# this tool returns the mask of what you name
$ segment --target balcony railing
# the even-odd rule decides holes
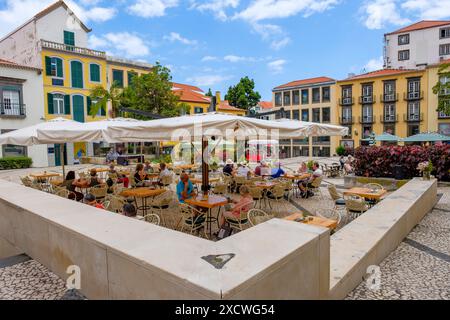
[[[450,119],[450,114],[446,114],[445,112],[441,111],[442,112],[438,112],[438,119]]]
[[[372,104],[376,102],[376,99],[374,95],[370,95],[372,96],[360,96],[359,99],[359,103],[362,104]]]
[[[372,124],[376,122],[374,116],[365,116],[361,117],[360,115],[359,119],[359,123],[364,124]]]
[[[86,48],[78,47],[64,44],[60,43],[57,43],[45,40],[41,40],[41,44],[42,48],[52,49],[55,50],[68,52],[73,53],[100,58],[106,58],[106,53],[101,51],[98,51]]]
[[[423,91],[415,91],[417,92],[412,92],[404,93],[404,100],[407,101],[415,100],[419,100],[423,99],[424,93]]]
[[[380,121],[383,123],[394,123],[398,122],[398,114],[394,114],[396,115],[381,115],[380,117]]]
[[[339,118],[340,124],[345,125],[349,125],[354,124],[354,117],[341,117]]]
[[[404,116],[403,118],[405,122],[419,122],[423,121],[423,113],[419,114],[404,114]]]
[[[354,104],[354,99],[353,97],[349,97],[347,98],[340,98],[339,101],[340,105],[343,106],[349,106]]]
[[[0,116],[3,117],[18,117],[22,118],[26,116],[26,112],[25,105],[23,104],[8,103],[0,102]]]
[[[397,93],[394,93],[390,94],[382,94],[380,97],[381,102],[397,102],[399,98],[399,94]]]

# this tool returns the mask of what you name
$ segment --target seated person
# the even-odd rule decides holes
[[[68,197],[68,198],[72,200],[81,201],[83,198],[83,194],[80,192],[76,191],[76,186],[74,185],[75,177],[75,172],[73,171],[69,171],[66,176],[64,183],[65,188],[69,191],[71,192]]]
[[[91,206],[101,209],[105,209],[103,205],[103,204],[97,202],[96,198],[93,194],[89,193],[84,196],[84,203]]]
[[[94,169],[93,168],[90,172],[90,181],[89,186],[92,187],[96,186],[101,184],[101,182],[97,175],[97,171]]]
[[[230,211],[225,211],[224,213],[221,217],[220,225],[224,227],[225,221],[225,217],[232,219],[232,220],[239,219],[240,215],[244,212],[248,212],[252,207],[253,203],[253,197],[251,196],[249,188],[244,185],[240,187],[239,191],[241,196],[239,200],[237,201],[233,201],[234,204]]]
[[[344,170],[346,174],[350,174],[354,173],[354,170],[352,166],[351,160],[347,159],[347,160],[344,165]]]
[[[244,177],[248,177],[249,173],[251,172],[249,167],[248,167],[246,163],[240,163],[238,167],[236,175],[239,176]]]
[[[127,188],[128,188],[129,182],[129,178],[124,175],[119,173],[115,170],[115,166],[114,164],[110,164],[108,173],[112,174],[116,174],[118,178],[117,179],[117,183],[123,183],[124,187]],[[113,182],[111,178],[108,178],[108,179],[106,182],[109,187],[113,186]]]
[[[265,162],[261,162],[261,176],[271,176],[272,174],[271,170],[267,163]]]
[[[307,187],[311,188],[312,186],[313,181],[320,177],[322,177],[323,173],[323,172],[320,168],[318,162],[314,162],[313,167],[313,173],[310,178],[303,180],[302,180],[298,182],[298,186],[301,192],[301,196],[306,199],[309,195],[306,193]]]
[[[124,204],[122,211],[123,215],[128,216],[126,217],[131,217],[136,218],[137,214],[137,210],[135,206],[132,203],[128,202]]]
[[[149,161],[145,161],[144,170],[145,172],[149,173],[153,173],[153,171],[154,171],[152,166],[151,166]]]
[[[159,168],[160,166],[159,180],[161,181],[163,177],[170,176],[172,176],[172,172],[168,169],[166,164],[164,163],[160,163]]]
[[[281,163],[277,163],[277,167],[273,169],[272,170],[272,178],[274,179],[279,178],[285,175],[285,171],[281,168]]]
[[[224,168],[223,169],[223,173],[232,176],[234,173],[234,164],[232,160],[230,159],[228,159]]]
[[[139,186],[144,186],[147,184],[145,183],[149,178],[147,174],[144,170],[144,168],[143,164],[140,163],[136,165],[136,167],[134,177],[136,185]]]
[[[308,168],[306,163],[305,162],[301,162],[298,172],[299,174],[303,174],[308,173]]]
[[[261,169],[262,167],[260,162],[258,162],[258,164],[255,168],[254,172],[255,176],[261,176]]]
[[[176,192],[180,203],[184,203],[184,200],[193,198],[195,195],[194,188],[192,183],[189,178],[189,175],[186,173],[182,173],[180,177],[180,180],[176,188]]]

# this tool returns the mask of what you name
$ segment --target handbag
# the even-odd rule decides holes
[[[232,232],[233,234],[233,229],[229,226],[224,226],[220,228],[217,235],[217,238],[220,240],[225,238],[231,236]]]

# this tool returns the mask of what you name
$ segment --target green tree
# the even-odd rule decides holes
[[[119,114],[119,106],[120,108],[123,93],[121,87],[120,89],[115,81],[111,86],[109,90],[106,89],[102,86],[97,86],[90,90],[90,97],[92,101],[96,101],[96,103],[92,103],[90,113],[91,116],[94,117],[98,114],[99,110],[102,109],[107,113],[107,106],[109,102],[112,108],[111,111],[111,117],[114,118]]]
[[[228,100],[229,104],[232,106],[246,110],[256,106],[260,102],[261,96],[259,92],[255,91],[255,84],[253,79],[249,79],[246,75],[246,77],[240,79],[239,83],[234,86],[230,86],[226,95],[225,96],[225,100]]]
[[[442,112],[446,114],[450,114],[450,82],[448,81],[444,83],[440,80],[444,78],[450,79],[450,63],[444,63],[439,67],[438,71],[439,79],[437,83],[433,88],[433,93],[438,95],[438,104],[437,111]]]
[[[210,87],[208,91],[205,95],[205,96],[212,97],[213,97],[212,91]]]

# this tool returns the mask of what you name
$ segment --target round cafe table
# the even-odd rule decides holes
[[[214,195],[209,195],[205,199],[203,195],[199,195],[194,198],[183,200],[188,204],[195,207],[199,207],[207,210],[207,216],[206,221],[209,232],[209,236],[212,237],[212,222],[218,222],[218,218],[220,213],[220,208],[228,203],[228,199],[222,196]],[[217,217],[212,217],[212,209],[219,208],[217,215]]]

